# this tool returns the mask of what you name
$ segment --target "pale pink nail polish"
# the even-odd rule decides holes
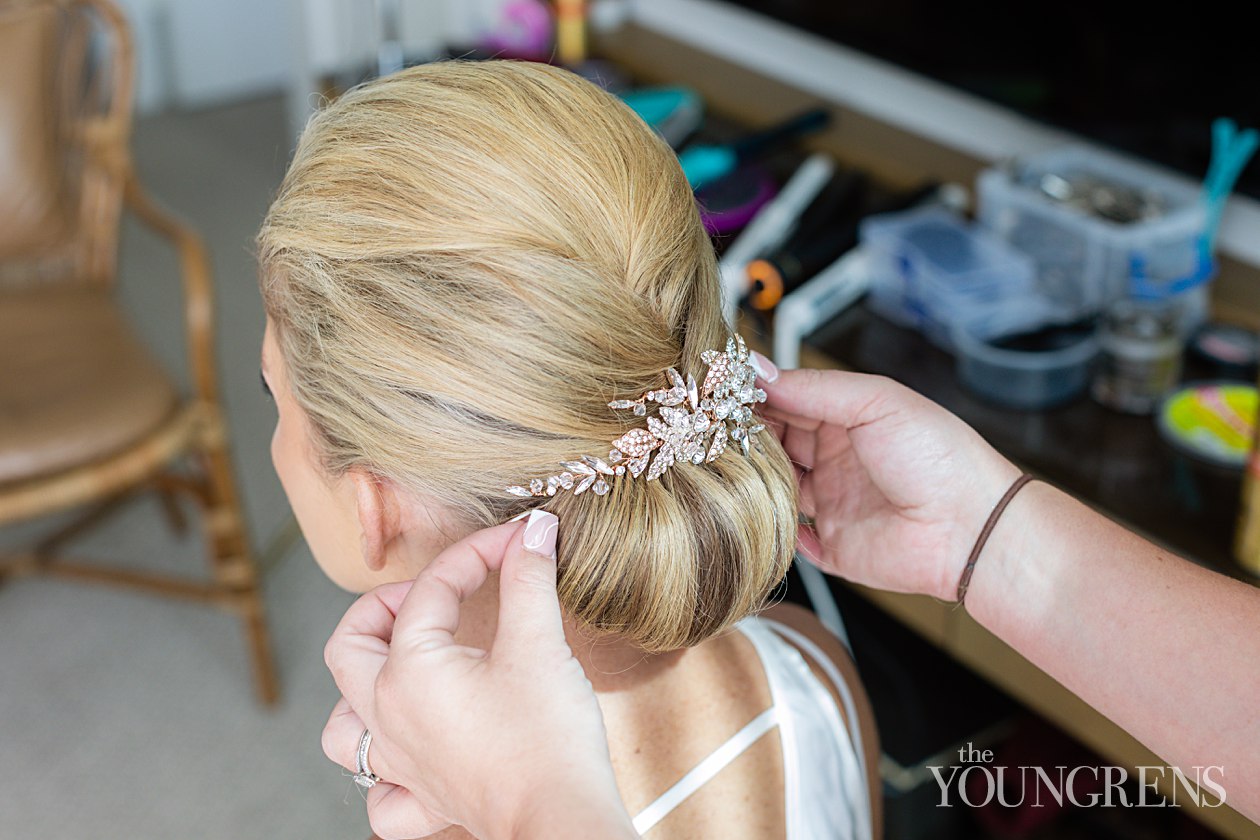
[[[556,557],[556,545],[558,530],[558,518],[552,513],[537,509],[530,512],[523,538],[524,546],[528,551],[552,558]]]
[[[779,375],[778,368],[767,358],[757,351],[753,350],[750,354],[750,358],[754,367],[757,371],[759,377],[768,383],[773,383],[778,379]]]

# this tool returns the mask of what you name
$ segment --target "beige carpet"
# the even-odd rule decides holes
[[[133,148],[144,182],[161,201],[194,223],[209,242],[215,263],[219,311],[218,347],[237,466],[256,548],[274,547],[265,586],[283,694],[279,708],[265,712],[254,700],[243,637],[235,619],[212,609],[83,584],[25,579],[0,586],[0,749],[9,773],[0,790],[0,838],[124,840],[155,838],[365,838],[369,832],[358,788],[321,754],[319,732],[337,694],[322,664],[322,646],[351,597],[324,580],[301,541],[289,539],[291,519],[267,452],[275,414],[258,385],[258,351],[263,325],[252,254],[252,238],[283,172],[290,146],[281,99],[270,99],[196,113],[163,115],[140,121]],[[178,381],[185,381],[178,267],[165,243],[129,222],[124,236],[120,298],[138,329]],[[80,544],[85,553],[200,576],[204,568],[199,537],[179,540],[168,531],[156,502],[142,498]],[[32,532],[27,527],[0,531],[0,543],[10,543]]]

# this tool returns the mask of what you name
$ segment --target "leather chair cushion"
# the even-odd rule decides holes
[[[63,177],[65,144],[61,142],[61,87],[66,81],[58,78],[58,58],[66,23],[63,13],[53,6],[21,7],[0,8],[0,220],[0,258],[28,256],[51,248],[65,239],[71,222],[71,204]]]
[[[161,425],[178,405],[177,393],[167,376],[139,341],[107,294],[94,289],[45,288],[0,293],[0,484],[51,474],[113,454],[136,442]]]

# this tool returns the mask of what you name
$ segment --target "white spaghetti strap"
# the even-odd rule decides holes
[[[777,707],[771,707],[756,717],[720,747],[705,758],[663,794],[639,813],[633,820],[634,829],[640,834],[644,834],[686,799],[778,724]]]
[[[776,647],[789,647],[780,640],[758,618],[752,617],[740,623],[739,628],[756,650],[765,672],[769,685],[774,708],[782,710],[779,719],[779,732],[783,763],[783,779],[785,818],[785,835],[788,840],[794,840],[802,836],[803,816],[792,804],[800,801],[800,752],[796,722],[793,717],[790,690],[785,688],[782,658],[776,651]]]
[[[860,772],[864,793],[869,778],[856,706],[846,681],[830,657],[809,638],[795,629],[771,619],[761,618],[763,623],[792,643],[818,664],[836,688],[843,701],[851,743]],[[873,831],[868,803],[865,795],[855,804],[858,813],[860,837],[870,837]]]
[[[850,735],[865,777],[867,771],[856,707],[847,683],[833,662],[811,639],[792,628],[771,619],[762,618],[763,622],[792,642],[818,664],[836,686],[844,704]]]

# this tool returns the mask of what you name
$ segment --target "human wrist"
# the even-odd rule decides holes
[[[501,829],[488,835],[495,840],[574,840],[596,837],[619,840],[639,837],[621,799],[614,780],[594,778],[588,773],[575,772],[565,777],[551,778],[544,784],[539,784],[537,793],[523,797],[512,814],[500,823]]]
[[[606,840],[637,840],[640,836],[635,830],[628,814],[620,802],[611,803],[601,798],[594,799],[576,798],[571,800],[561,797],[542,802],[525,814],[511,835],[505,836],[504,840],[583,840],[596,837]]]
[[[965,490],[957,493],[950,515],[954,532],[947,555],[948,561],[940,566],[937,578],[927,593],[952,604],[958,601],[960,583],[966,574],[968,560],[982,534],[985,524],[1004,495],[1023,474],[1023,470],[985,443],[984,449],[969,458],[969,480]],[[981,553],[982,557],[991,553],[987,543],[994,535],[990,534]],[[966,601],[970,606],[969,594]],[[1025,487],[1020,493],[1027,492]]]
[[[979,556],[967,590],[964,607],[972,618],[1010,643],[1044,626],[1055,609],[1055,600],[1062,586],[1063,564],[1068,561],[1060,547],[1062,533],[1059,525],[1062,491],[1043,481],[1031,481],[1012,498],[996,522]]]

